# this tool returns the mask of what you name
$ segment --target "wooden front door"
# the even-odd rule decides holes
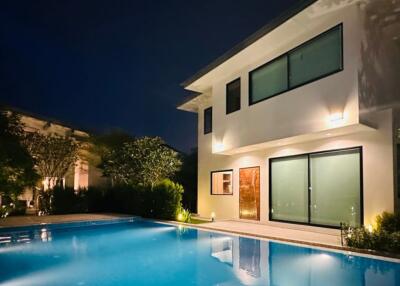
[[[239,208],[240,218],[243,219],[260,220],[260,167],[251,167],[249,168],[243,168],[239,170]]]

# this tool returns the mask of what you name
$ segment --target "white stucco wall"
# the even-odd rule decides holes
[[[362,147],[363,153],[363,179],[364,211],[364,224],[371,224],[375,216],[383,211],[394,211],[393,164],[393,152],[392,143],[393,137],[392,110],[386,110],[376,114],[372,121],[377,125],[377,130],[364,132],[305,143],[286,146],[231,156],[214,154],[211,153],[211,134],[203,136],[201,128],[199,128],[199,163],[198,186],[198,211],[201,216],[210,217],[211,212],[216,212],[216,219],[239,219],[239,168],[260,166],[260,221],[267,222],[269,209],[268,185],[269,177],[268,162],[269,158],[353,147]],[[210,171],[233,168],[233,195],[216,196],[210,195]],[[200,114],[198,123],[202,124],[202,118]]]
[[[394,19],[385,13],[394,9],[381,9],[383,4],[393,6],[393,1],[341,1],[342,5],[335,5],[336,1],[321,0],[215,69],[193,83],[190,89],[211,93],[207,100],[199,101],[198,108],[198,143],[199,149],[198,172],[198,211],[201,216],[209,217],[214,211],[217,219],[239,219],[239,168],[260,166],[260,222],[290,226],[284,223],[268,222],[269,207],[268,186],[269,178],[268,162],[269,158],[354,147],[362,147],[364,224],[372,223],[376,215],[384,211],[393,211],[395,206],[395,157],[394,143],[396,121],[400,98],[397,86],[400,56],[398,43],[393,41],[397,23],[386,24]],[[344,70],[319,80],[250,106],[248,100],[248,74],[252,70],[339,23],[343,23],[343,42]],[[210,195],[210,171],[233,169],[233,195],[215,196]],[[226,99],[225,94],[226,84],[239,77],[241,78],[241,110],[226,116]],[[375,128],[368,131],[356,129],[343,135],[336,132],[338,126],[330,126],[329,115],[337,112],[343,112],[345,117],[340,126],[360,126],[364,124]],[[203,135],[203,109],[213,106],[213,133]],[[324,135],[294,142],[284,142],[295,136],[319,133]],[[378,17],[385,25],[376,25],[374,10],[380,11]],[[259,144],[272,141],[280,143],[266,147]],[[249,147],[256,146],[257,151],[245,150]],[[381,26],[386,30],[379,33]],[[295,226],[309,229],[309,226]]]
[[[212,87],[213,127],[213,145],[223,145],[225,151],[236,148],[278,139],[330,129],[329,115],[336,113],[343,113],[345,117],[344,126],[359,123],[358,85],[357,74],[360,63],[360,56],[361,36],[359,32],[361,23],[358,6],[352,6],[336,10],[323,16],[313,18],[307,25],[307,29],[299,28],[296,34],[287,34],[291,40],[270,51],[268,43],[264,43],[264,49],[269,52],[263,57],[255,62],[249,62],[226,78],[217,82]],[[249,72],[269,61],[333,27],[343,22],[343,52],[344,70],[332,75],[297,88],[253,105],[249,106]],[[226,115],[226,84],[239,77],[241,78],[241,110],[230,114]]]

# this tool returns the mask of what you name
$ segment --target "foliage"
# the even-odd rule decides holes
[[[2,111],[0,114],[0,195],[9,197],[14,201],[16,201],[18,196],[23,192],[24,188],[34,186],[36,181],[39,179],[34,169],[34,163],[25,146],[21,143],[25,135],[19,116],[13,113],[9,113]]]
[[[197,161],[198,153],[197,149],[193,149],[191,153],[187,155],[183,155],[183,160],[182,158],[183,163],[181,169],[177,173],[175,177],[176,181],[180,183],[184,188],[185,191],[183,195],[182,202],[183,206],[192,212],[197,213],[197,165],[198,167]]]
[[[9,197],[5,197],[2,201],[2,206],[0,206],[0,217],[4,218],[5,217],[10,216],[25,215],[27,206],[25,201],[15,200],[14,200]]]
[[[10,215],[10,214],[12,210],[12,206],[10,206],[7,204],[8,205],[4,205],[0,206],[0,218],[5,218]]]
[[[53,194],[50,189],[45,191],[43,189],[38,192],[38,204],[39,214],[41,215],[52,214],[52,210],[51,206],[53,195]]]
[[[105,174],[113,179],[116,183],[126,185],[132,185],[153,186],[164,179],[173,176],[179,170],[181,163],[177,152],[168,147],[160,137],[142,137],[129,142],[125,142],[121,148],[111,150],[104,158],[103,169]]]
[[[169,180],[163,180],[152,188],[149,186],[145,187],[141,186],[117,186],[112,188],[106,189],[89,188],[88,190],[83,190],[75,191],[69,188],[65,189],[58,187],[51,190],[43,191],[39,192],[39,209],[44,214],[62,214],[84,212],[117,212],[162,219],[175,219],[177,215],[182,208],[181,202],[183,190],[182,186]]]
[[[61,214],[76,213],[87,212],[87,204],[85,198],[85,193],[84,195],[85,190],[76,191],[72,188],[55,187],[54,189],[50,190],[53,193],[52,196],[51,210],[53,214]]]
[[[400,213],[389,213],[385,212],[376,217],[376,227],[372,229],[372,227],[368,228],[364,226],[354,228],[347,225],[342,225],[342,234],[347,246],[362,249],[368,249],[396,253],[400,253]]]
[[[382,214],[377,216],[376,219],[376,229],[378,232],[385,231],[391,233],[398,231],[400,231],[400,212],[393,213],[383,212]]]
[[[134,140],[134,137],[128,134],[123,131],[116,129],[104,134],[96,135],[91,136],[89,142],[88,154],[93,154],[93,158],[89,159],[92,164],[93,165],[98,167],[103,168],[103,164],[102,163],[112,150],[117,150],[121,148],[125,142],[129,142]]]
[[[28,134],[25,143],[29,152],[34,159],[36,164],[36,168],[39,174],[43,178],[50,178],[56,181],[51,185],[57,185],[66,174],[70,167],[74,165],[78,158],[79,144],[72,138],[59,136],[54,134],[46,135],[37,132]]]
[[[178,214],[177,216],[177,220],[183,222],[187,223],[191,223],[192,221],[192,216],[189,210],[182,208],[181,209]]]
[[[182,186],[167,179],[164,180],[153,187],[155,188],[145,193],[150,194],[151,198],[148,202],[152,203],[150,212],[148,216],[163,219],[170,219],[174,220],[177,216],[182,207],[181,204],[182,199],[182,195],[184,191]]]
[[[82,213],[88,211],[85,190],[76,191],[72,188],[64,188],[60,186],[57,186],[52,189],[46,190],[47,191],[41,190],[39,193],[39,209],[42,214],[59,214]]]

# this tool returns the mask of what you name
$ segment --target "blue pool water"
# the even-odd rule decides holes
[[[233,285],[331,285],[340,286],[376,285],[383,286],[400,285],[400,264],[397,263],[285,244],[178,227],[146,221],[139,220],[106,225],[65,228],[43,227],[20,232],[10,235],[0,231],[0,284],[13,286],[22,285],[139,285]]]

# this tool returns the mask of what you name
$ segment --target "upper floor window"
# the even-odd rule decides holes
[[[204,134],[207,134],[212,132],[212,107],[210,107],[204,110]]]
[[[342,70],[343,68],[342,23],[281,56],[250,72],[249,77],[249,104],[251,105],[302,85],[319,79]]]
[[[237,79],[227,84],[226,89],[226,114],[227,114],[240,110],[241,106],[240,99],[241,101],[240,90],[240,78]]]

